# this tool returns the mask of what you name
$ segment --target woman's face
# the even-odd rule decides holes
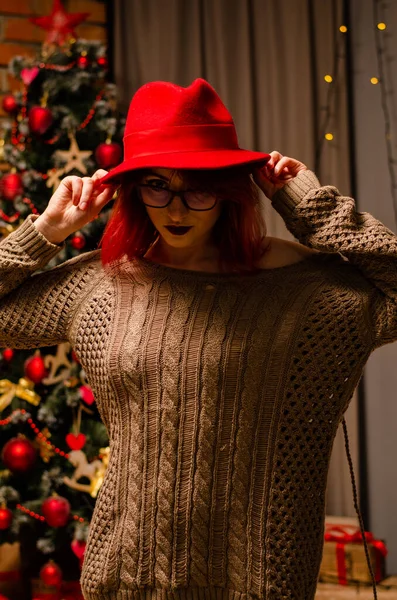
[[[170,246],[176,248],[182,248],[195,247],[207,244],[211,236],[211,232],[221,213],[221,202],[217,201],[214,207],[209,210],[203,211],[190,210],[183,202],[179,196],[174,196],[170,204],[164,208],[157,208],[145,206],[148,215],[163,241]],[[140,183],[161,187],[170,188],[175,191],[182,191],[188,187],[184,182],[182,177],[171,170],[163,168],[155,168],[143,176]]]

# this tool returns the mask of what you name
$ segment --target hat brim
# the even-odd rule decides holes
[[[201,170],[209,170],[229,168],[246,165],[252,165],[252,168],[262,166],[270,159],[270,155],[265,153],[256,152],[240,149],[242,150],[225,150],[219,151],[174,153],[140,156],[123,161],[121,164],[110,170],[108,174],[101,178],[100,183],[105,184],[109,183],[113,184],[122,182],[125,175],[138,169],[157,168]]]

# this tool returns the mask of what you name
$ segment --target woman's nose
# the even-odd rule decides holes
[[[185,205],[182,200],[180,196],[175,195],[170,203],[167,208],[169,216],[174,220],[178,220],[186,215],[189,209]]]

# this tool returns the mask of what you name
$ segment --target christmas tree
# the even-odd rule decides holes
[[[73,349],[67,343],[60,346],[31,351],[2,348],[0,370],[0,543],[20,541],[25,574],[32,579],[40,574],[45,582],[59,585],[62,579],[78,579],[91,516],[106,467],[109,449],[106,429],[100,421],[93,396]],[[22,83],[20,92],[3,97],[3,107],[9,116],[0,139],[1,160],[10,166],[0,180],[0,235],[7,236],[30,214],[41,214],[62,178],[67,175],[89,176],[99,168],[109,169],[120,161],[123,120],[117,112],[115,100],[115,86],[107,81],[106,47],[102,43],[76,39],[74,28],[88,16],[82,13],[68,14],[58,0],[54,0],[52,14],[30,20],[46,30],[46,40],[35,59],[14,56],[9,65],[10,73]],[[97,248],[111,206],[94,221],[68,239],[56,259],[57,264],[84,251]]]

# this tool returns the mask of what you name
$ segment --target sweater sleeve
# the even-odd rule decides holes
[[[374,324],[372,333],[375,347],[397,340],[397,236],[370,214],[356,212],[355,201],[351,198],[342,196],[334,186],[321,187],[315,175],[309,171],[303,171],[274,195],[272,203],[274,207],[284,220],[288,229],[302,244],[320,251],[330,253],[339,253],[360,270],[365,279],[369,282],[373,290],[373,300],[371,304],[371,316]]]
[[[87,253],[66,262],[52,269],[36,274],[34,272],[43,268],[62,248],[49,242],[34,226],[35,216],[29,216],[18,229],[0,242],[0,348],[8,347],[17,348],[33,348],[58,344],[68,339],[68,327],[77,300],[85,282],[93,278],[89,267],[85,264],[92,253]]]

